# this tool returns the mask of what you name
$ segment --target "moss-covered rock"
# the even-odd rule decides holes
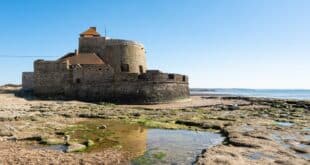
[[[87,147],[90,147],[95,145],[95,142],[92,140],[88,139],[85,143]]]
[[[71,143],[70,145],[69,143],[68,149],[67,147],[66,152],[70,153],[73,152],[82,152],[86,150],[87,148],[87,146],[82,144],[76,143]]]

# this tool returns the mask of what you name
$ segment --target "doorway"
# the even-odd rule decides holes
[[[143,66],[141,65],[140,64],[139,69],[140,73],[143,73]]]

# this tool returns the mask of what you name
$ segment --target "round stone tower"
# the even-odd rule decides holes
[[[104,55],[102,56],[107,63],[111,65],[116,73],[124,72],[131,73],[145,73],[147,69],[146,59],[144,46],[136,42],[127,40],[107,39],[106,41],[106,45],[104,51]]]
[[[119,73],[123,72],[130,73],[145,73],[147,69],[145,50],[142,44],[138,43],[134,41],[127,40],[113,39],[109,39],[105,37],[101,37],[99,33],[97,32],[95,27],[90,27],[88,30],[80,34],[79,45],[79,53],[96,53],[105,63],[110,65],[114,69],[114,73]]]

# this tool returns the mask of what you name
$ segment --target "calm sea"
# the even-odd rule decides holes
[[[288,99],[295,99],[306,100],[310,100],[310,90],[303,90],[283,89],[235,89],[237,88],[232,89],[212,88],[194,88],[192,89],[191,90],[191,94],[217,94],[222,95],[220,94],[227,95],[241,96],[258,97],[275,98]]]

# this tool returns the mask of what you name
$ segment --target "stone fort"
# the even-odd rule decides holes
[[[164,73],[158,70],[148,70],[146,60],[146,52],[143,45],[134,41],[107,38],[102,36],[96,31],[96,27],[92,27],[80,34],[78,50],[67,54],[55,61],[47,61],[39,59],[34,62],[34,72],[23,72],[22,79],[23,88],[32,90],[34,94],[39,97],[51,97],[60,96],[69,99],[76,99],[86,101],[105,101],[120,102],[143,103],[152,103],[165,102],[189,97],[188,77],[185,75],[168,73]]]

